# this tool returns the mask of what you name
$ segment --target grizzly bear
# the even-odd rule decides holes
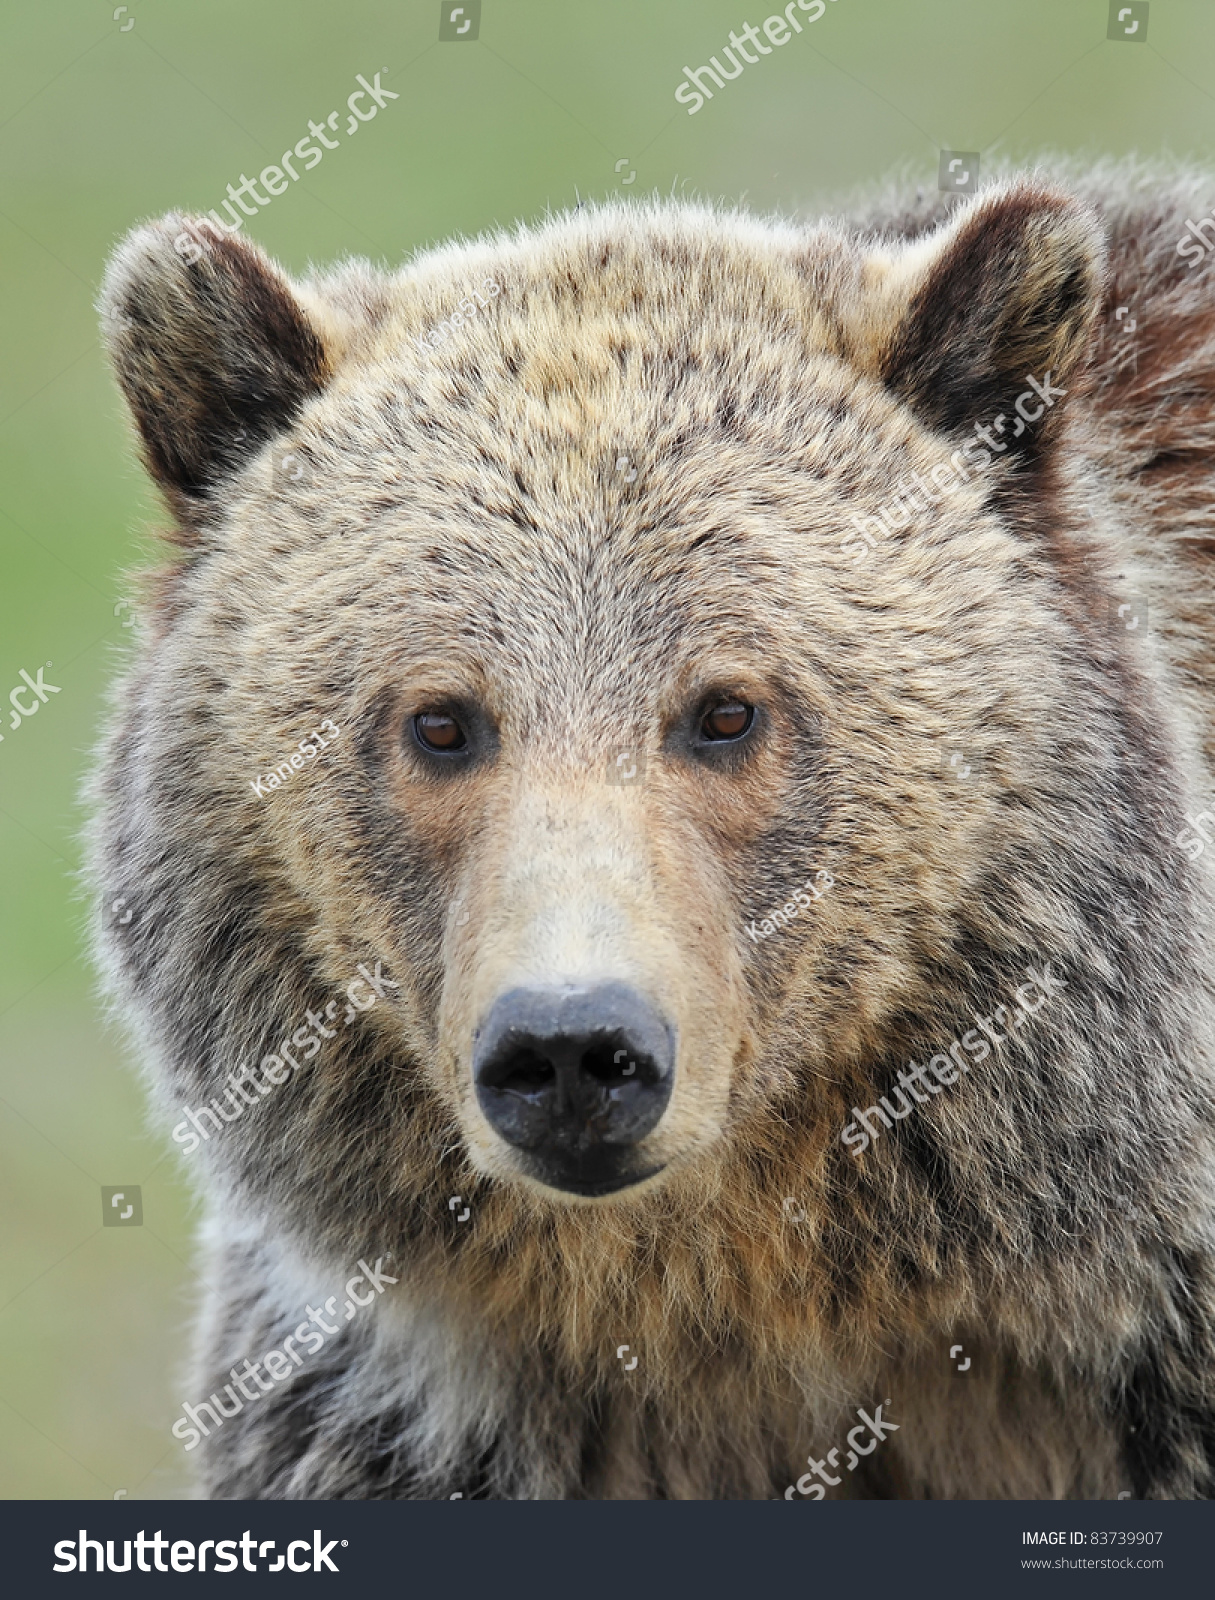
[[[1215,179],[1118,167],[1003,177],[967,200],[895,189],[844,218],[812,224],[663,201],[601,205],[421,255],[395,274],[356,260],[294,282],[248,240],[178,214],[135,230],[114,255],[101,305],[110,353],[171,524],[94,782],[93,875],[102,908],[121,895],[134,916],[97,918],[107,985],[149,1065],[160,1115],[207,1200],[199,1345],[174,1432],[212,1498],[1203,1498],[1215,1491],[1215,890],[1210,857],[1178,843],[1215,790],[1213,591],[1215,280],[1175,247],[1215,196]]]

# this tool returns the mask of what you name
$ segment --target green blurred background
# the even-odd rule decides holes
[[[1210,163],[1215,206],[1215,4],[1210,0],[1158,0],[1134,8],[1144,42],[1107,40],[1108,0],[831,0],[824,17],[723,88],[693,117],[672,98],[684,65],[699,66],[749,20],[759,28],[770,6],[727,0],[483,0],[478,38],[439,42],[440,0],[255,3],[245,0],[134,0],[128,9],[82,0],[18,6],[8,0],[0,27],[0,338],[0,733],[0,1193],[0,1496],[169,1498],[187,1493],[186,1460],[168,1430],[185,1394],[179,1380],[193,1291],[190,1261],[198,1210],[166,1140],[145,1131],[139,1084],[122,1039],[102,1020],[81,938],[79,785],[129,633],[129,571],[151,555],[158,510],[135,462],[120,404],[98,346],[94,303],[100,272],[116,240],[136,221],[176,207],[207,210],[346,101],[360,72],[400,95],[246,226],[291,271],[353,251],[394,264],[426,244],[562,209],[582,197],[651,192],[742,200],[754,208],[817,211],[898,166],[934,187],[941,147],[1025,160],[1045,151],[1190,155]],[[16,730],[9,728],[8,691],[39,670],[62,690]],[[143,1226],[102,1228],[101,1187],[142,1186]]]

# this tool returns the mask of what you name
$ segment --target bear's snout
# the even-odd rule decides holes
[[[659,1169],[640,1158],[636,1148],[660,1121],[671,1094],[675,1057],[673,1028],[638,990],[616,981],[589,987],[513,988],[495,1000],[474,1039],[473,1074],[478,1101],[489,1124],[504,1141],[527,1153],[529,1174],[548,1186],[585,1196],[603,1196],[641,1181]]]

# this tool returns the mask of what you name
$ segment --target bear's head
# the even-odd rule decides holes
[[[106,935],[113,972],[160,1062],[175,1118],[222,1092],[230,1074],[269,1055],[289,1077],[204,1138],[217,1181],[309,1237],[412,1248],[453,1234],[448,1197],[478,1195],[480,1235],[503,1253],[521,1212],[549,1228],[628,1228],[729,1198],[762,1231],[788,1194],[845,1193],[859,1181],[839,1131],[889,1065],[949,1039],[1059,948],[1059,898],[1042,873],[1079,877],[1092,866],[1074,813],[1033,803],[1058,781],[1070,714],[1104,716],[1096,666],[1075,653],[1051,551],[1084,473],[1064,448],[1103,279],[1101,232],[1090,212],[1057,191],[1025,181],[994,187],[918,238],[883,240],[662,204],[584,210],[527,232],[436,250],[391,276],[356,262],[294,284],[252,243],[177,216],[134,231],[111,264],[102,307],[116,370],[175,526],[101,778],[103,884],[134,890],[141,915]],[[924,1123],[964,1129],[971,1112],[934,1104]]]

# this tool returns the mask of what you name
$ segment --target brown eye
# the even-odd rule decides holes
[[[412,720],[417,741],[426,749],[441,752],[449,752],[463,749],[466,743],[466,737],[459,723],[449,715],[434,712],[419,714]]]
[[[703,719],[701,730],[703,739],[715,742],[736,740],[748,732],[754,720],[754,708],[738,701],[726,701],[712,708]]]

